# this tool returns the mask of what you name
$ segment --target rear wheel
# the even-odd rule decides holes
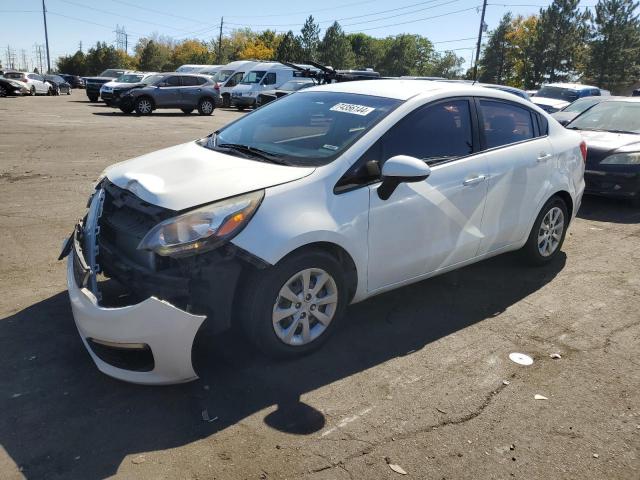
[[[273,267],[266,270],[257,271],[247,282],[241,300],[241,315],[243,327],[250,340],[267,355],[278,358],[291,358],[306,354],[320,347],[335,329],[346,307],[347,301],[347,292],[343,271],[339,262],[332,256],[324,252],[318,251],[295,254],[283,260]]]
[[[193,108],[185,108],[181,109],[184,114],[191,114],[193,112]]]
[[[207,97],[200,100],[197,108],[200,115],[211,115],[213,112],[215,108],[214,100],[210,98]]]
[[[0,97],[6,97],[8,94],[7,89],[2,85],[0,85]]]
[[[522,253],[527,261],[534,265],[543,265],[551,262],[558,256],[564,241],[569,220],[568,210],[565,203],[561,198],[554,196],[544,205],[535,221],[527,242],[522,249]]]
[[[31,86],[30,90],[30,94],[31,96],[35,96],[36,95],[36,91],[35,86]]]
[[[151,99],[147,97],[141,97],[136,100],[135,105],[135,110],[137,114],[144,115],[148,115],[152,113],[153,109],[153,103]]]

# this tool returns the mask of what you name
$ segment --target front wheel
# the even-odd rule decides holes
[[[6,89],[3,85],[0,85],[0,97],[4,97],[8,96],[8,93]]]
[[[526,244],[522,249],[522,253],[527,261],[534,265],[544,265],[551,262],[558,256],[564,241],[569,220],[568,210],[565,203],[561,198],[554,196],[544,205],[535,221]]]
[[[204,98],[199,101],[197,108],[200,115],[211,115],[213,112],[215,108],[214,101],[210,98]]]
[[[133,112],[134,108],[132,107],[124,107],[120,106],[119,108],[122,112],[126,114],[130,114]]]
[[[97,102],[98,100],[98,96],[92,95],[90,96],[88,96],[90,102]]]
[[[35,86],[32,86],[30,89],[30,94],[31,96],[35,96],[36,95],[36,91]]]
[[[140,97],[142,98],[137,99],[135,103],[135,110],[137,114],[143,115],[147,115],[151,114],[153,110],[153,106],[152,102],[149,98],[145,97]]]
[[[347,292],[343,271],[339,262],[332,256],[324,252],[303,252],[286,258],[273,267],[266,270],[260,270],[251,276],[246,284],[240,299],[242,324],[249,339],[261,350],[268,355],[277,358],[292,358],[306,354],[320,347],[335,329],[347,305]]]

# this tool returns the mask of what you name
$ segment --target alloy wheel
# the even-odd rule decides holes
[[[546,214],[541,222],[538,234],[537,244],[539,253],[544,257],[548,257],[556,251],[561,241],[564,228],[564,212],[558,207],[552,207]]]
[[[140,113],[145,114],[151,113],[152,109],[152,106],[150,101],[146,99],[142,99],[138,101],[137,105],[137,109]]]
[[[288,279],[280,290],[273,308],[272,319],[273,327],[277,336],[283,343],[293,346],[299,346],[311,343],[324,333],[334,318],[338,304],[338,290],[336,282],[330,274],[319,268],[308,268],[297,273]]]
[[[210,114],[213,110],[214,108],[212,102],[206,100],[201,103],[201,109],[202,113],[206,114]]]

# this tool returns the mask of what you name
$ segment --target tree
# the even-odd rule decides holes
[[[299,62],[304,60],[304,56],[301,45],[298,38],[297,39],[291,30],[282,36],[275,53],[275,57],[278,61]]]
[[[319,34],[320,36],[320,29],[319,25],[315,23],[314,17],[310,15],[305,22],[301,30],[301,35],[299,36],[299,40],[305,60],[318,60],[318,48],[320,41]]]
[[[433,55],[433,48],[431,42],[427,39],[419,35],[405,34],[401,34],[394,37],[387,37],[385,40],[385,52],[379,66],[379,70],[382,75],[396,76],[409,75],[427,75],[432,65]]]
[[[86,60],[85,55],[82,51],[78,50],[75,54],[59,57],[57,61],[57,71],[63,73],[75,75],[83,76],[87,74],[86,65]]]
[[[544,80],[545,63],[544,48],[544,38],[540,31],[540,26],[539,17],[533,15],[526,18],[519,16],[513,19],[511,26],[506,36],[508,43],[513,47],[510,51],[513,59],[513,74],[508,83],[513,86],[531,89],[538,87]]]
[[[274,55],[274,49],[267,47],[263,42],[258,41],[249,44],[239,53],[239,58],[242,59],[268,60],[272,59]]]
[[[436,54],[432,60],[432,64],[427,71],[425,75],[432,76],[437,76],[452,79],[460,77],[462,74],[462,66],[464,63],[464,58],[457,56],[453,51],[448,51],[441,54]]]
[[[640,66],[640,22],[636,13],[639,3],[632,0],[600,0],[595,9],[595,17],[592,21],[592,35],[589,46],[590,54],[586,70],[587,77],[593,81],[600,87],[611,89],[628,85],[633,82]]]
[[[492,31],[488,41],[484,48],[478,64],[480,70],[479,79],[482,82],[500,84],[505,84],[507,79],[514,76],[513,68],[514,64],[512,52],[513,47],[508,37],[512,26],[512,17],[509,11],[502,18],[496,29]]]
[[[214,56],[213,52],[210,52],[206,44],[197,40],[185,40],[175,46],[171,56],[171,63],[175,69],[184,64],[209,64],[212,60]]]
[[[552,82],[567,80],[577,76],[580,65],[584,63],[585,46],[588,32],[586,23],[588,15],[580,11],[579,6],[580,0],[554,0],[552,4],[545,9],[541,9],[538,33],[541,37],[539,42],[545,59],[545,76]]]
[[[86,69],[86,74],[91,75],[96,75],[109,68],[127,68],[123,63],[124,57],[112,46],[106,44],[106,42],[97,42],[95,46],[89,49],[85,59]]]
[[[372,68],[376,69],[380,64],[385,52],[384,44],[384,40],[372,37],[363,33],[354,33],[346,35],[349,41],[350,41],[352,50],[354,54],[354,63],[359,68]]]
[[[163,67],[169,63],[171,56],[171,51],[166,48],[164,48],[153,40],[149,40],[144,47],[142,47],[138,56],[138,68],[143,71],[147,71],[151,72],[164,70]]]
[[[321,62],[334,68],[339,68],[343,69],[352,68],[355,62],[355,57],[350,43],[338,22],[336,21],[327,29],[323,38],[319,46],[319,57]]]

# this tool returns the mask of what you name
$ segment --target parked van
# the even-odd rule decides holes
[[[231,90],[240,83],[246,72],[252,69],[261,62],[244,60],[231,62],[221,68],[214,77],[214,80],[219,84],[222,101],[222,106],[227,108],[231,106]]]
[[[193,64],[186,64],[177,68],[175,72],[188,73],[199,73],[203,70],[208,69],[212,69],[221,66],[219,65],[215,65]]]
[[[300,76],[301,72],[277,62],[266,62],[259,63],[246,73],[239,84],[232,89],[231,96],[231,105],[236,107],[241,110],[247,107],[254,107],[259,93],[265,90],[272,90],[278,88],[295,76]],[[304,65],[298,65],[301,67],[317,70],[315,67]]]

